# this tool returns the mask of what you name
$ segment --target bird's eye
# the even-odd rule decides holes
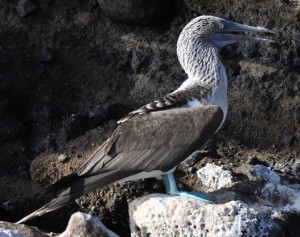
[[[223,24],[219,24],[219,28],[224,28],[224,25]]]

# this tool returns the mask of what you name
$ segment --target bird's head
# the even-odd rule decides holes
[[[197,17],[187,24],[183,31],[185,31],[189,35],[199,39],[200,40],[208,41],[212,43],[220,49],[224,46],[243,41],[262,42],[275,42],[271,40],[263,38],[237,34],[239,32],[247,32],[270,33],[275,33],[263,27],[255,27],[241,24],[233,22],[220,18],[212,16],[201,16]]]
[[[211,78],[207,81],[213,81],[215,77],[214,74],[220,65],[218,54],[221,48],[228,45],[242,41],[263,42],[274,42],[268,39],[246,35],[238,34],[238,32],[248,32],[269,33],[273,33],[272,31],[262,27],[254,27],[233,22],[220,18],[212,16],[201,16],[195,18],[186,25],[180,35],[177,44],[177,52],[178,58],[183,68],[190,78]]]

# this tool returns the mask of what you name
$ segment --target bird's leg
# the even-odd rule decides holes
[[[169,195],[179,196],[183,196],[192,198],[208,203],[213,203],[207,195],[203,192],[193,191],[189,192],[179,191],[176,185],[176,183],[173,172],[170,172],[163,175],[162,176],[164,183],[166,187],[166,190]]]

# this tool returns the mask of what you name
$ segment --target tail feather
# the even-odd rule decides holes
[[[51,193],[60,191],[69,187],[70,187],[70,183],[71,184],[74,182],[78,181],[78,179],[79,175],[77,173],[73,173],[71,174],[63,177],[47,188],[46,193]]]
[[[63,192],[55,199],[54,199],[45,205],[34,212],[28,215],[15,224],[20,224],[28,221],[34,218],[56,210],[68,204],[68,202],[77,198],[91,191],[122,179],[126,177],[135,174],[129,171],[107,171],[107,172],[85,177],[83,176],[78,176],[74,175],[68,178],[61,182],[57,185],[54,184],[54,186],[59,187],[66,186],[66,181],[72,181],[72,183],[68,185],[69,188]]]

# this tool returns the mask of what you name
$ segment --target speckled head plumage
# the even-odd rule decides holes
[[[238,35],[233,33],[243,31],[267,33],[274,33],[271,31],[261,27],[254,27],[233,22],[220,18],[212,16],[199,16],[190,21],[183,29],[179,37],[177,44],[177,52],[179,60],[183,68],[189,76],[189,78],[200,77],[205,77],[209,70],[216,70],[214,65],[218,59],[218,53],[223,46],[224,46],[242,41],[267,42],[272,42],[272,40],[256,37],[252,37],[244,35]]]
[[[190,21],[184,28],[183,31],[184,34],[188,33],[190,35],[197,35],[198,38],[202,38],[203,40],[208,39],[212,35],[219,29],[217,28],[223,28],[223,24],[222,23],[223,19],[221,18],[216,17],[212,16],[199,16]]]

